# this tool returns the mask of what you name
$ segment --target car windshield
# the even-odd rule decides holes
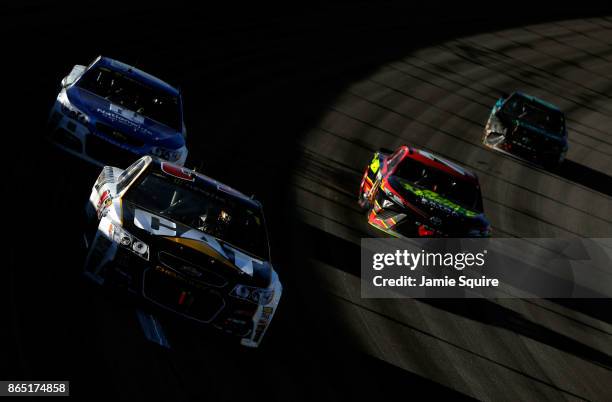
[[[548,107],[538,102],[533,101],[517,94],[508,99],[505,103],[502,109],[503,112],[510,116],[552,133],[559,135],[563,133],[565,124],[563,114],[559,111]]]
[[[449,200],[467,209],[475,211],[482,212],[482,204],[481,195],[478,187],[472,183],[466,180],[459,179],[448,173],[431,167],[407,157],[399,167],[395,174],[399,178],[421,189],[432,191],[441,197]]]
[[[177,222],[208,234],[229,245],[262,260],[269,260],[268,240],[262,213],[259,208],[254,208],[221,191],[205,189],[184,180],[172,178],[160,173],[153,172],[147,175],[137,184],[129,189],[124,198],[138,206]]]
[[[175,130],[180,131],[180,111],[177,96],[151,87],[118,72],[102,67],[96,67],[87,71],[77,83],[78,87],[85,89],[118,105],[163,124]]]

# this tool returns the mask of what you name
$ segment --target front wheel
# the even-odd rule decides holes
[[[358,203],[361,209],[365,211],[370,209],[371,207],[371,203],[367,196],[366,196],[364,192],[361,192],[358,199]]]
[[[542,162],[545,168],[550,169],[555,169],[559,167],[563,162],[565,160],[565,156],[564,152],[559,154],[545,156]]]

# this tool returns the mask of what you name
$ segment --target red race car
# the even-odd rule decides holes
[[[485,237],[490,235],[491,231],[490,223],[484,214],[480,187],[477,175],[443,158],[428,152],[404,145],[395,151],[381,150],[375,153],[373,158],[365,170],[361,183],[358,200],[360,206],[368,212],[368,222],[373,226],[396,237]]]

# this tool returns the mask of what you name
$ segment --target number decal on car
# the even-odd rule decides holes
[[[176,236],[176,223],[167,219],[160,217],[139,209],[135,209],[134,214],[134,225],[155,235],[166,236]]]

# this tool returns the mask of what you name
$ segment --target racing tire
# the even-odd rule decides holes
[[[358,200],[359,207],[364,211],[369,211],[371,208],[371,203],[368,199],[363,193],[360,193]]]
[[[546,169],[550,170],[554,170],[560,167],[564,160],[564,155],[560,153],[561,154],[551,155],[543,158],[542,163],[542,164]]]

